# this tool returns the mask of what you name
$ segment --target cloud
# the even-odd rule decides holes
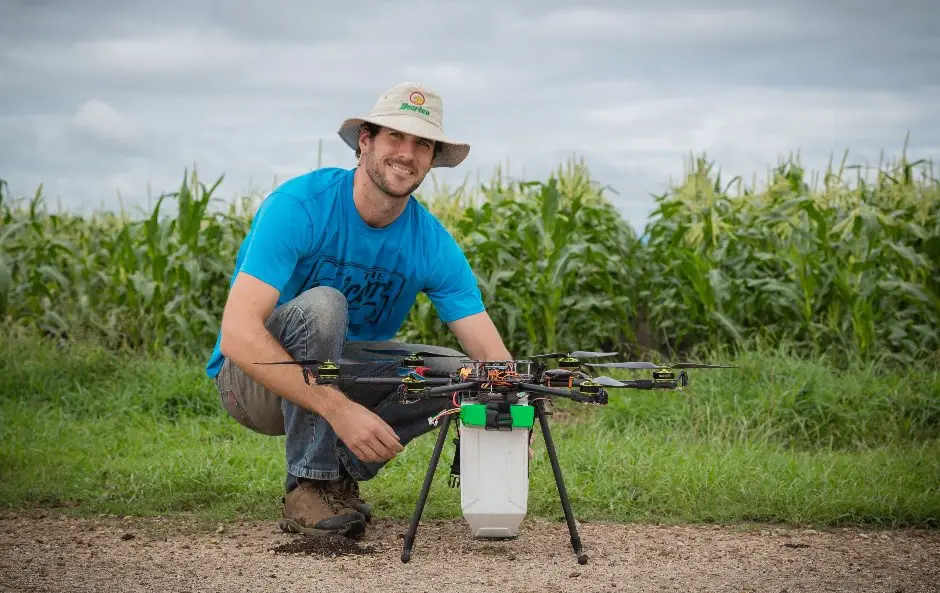
[[[137,131],[134,123],[106,102],[94,99],[82,104],[71,120],[71,124],[74,129],[93,138],[107,142],[112,142],[122,145],[131,143],[137,139]]]
[[[507,22],[506,32],[537,38],[593,44],[612,41],[621,46],[646,50],[664,46],[696,46],[702,43],[728,45],[742,44],[757,39],[763,40],[804,38],[820,33],[820,27],[814,22],[800,22],[793,12],[770,6],[761,7],[741,6],[725,8],[688,8],[681,11],[670,11],[650,5],[642,8],[608,7],[582,5],[568,7],[531,18],[519,18]]]
[[[640,228],[653,205],[650,196],[681,176],[690,153],[704,153],[730,175],[762,179],[779,158],[798,151],[807,165],[820,168],[849,149],[850,159],[876,162],[883,151],[896,156],[909,130],[911,155],[933,157],[940,148],[940,124],[933,115],[940,100],[940,39],[933,30],[938,8],[925,0],[909,0],[890,5],[869,1],[834,0],[818,5],[807,0],[779,4],[721,0],[704,5],[687,0],[656,4],[608,0],[573,5],[561,0],[438,2],[322,4],[285,0],[274,11],[266,2],[111,2],[8,2],[0,27],[0,111],[0,174],[17,194],[30,195],[40,182],[69,209],[116,206],[118,189],[125,203],[146,206],[150,195],[177,189],[184,169],[196,164],[205,179],[225,175],[221,193],[229,198],[253,189],[259,191],[317,166],[354,166],[353,154],[335,134],[342,119],[366,113],[382,90],[404,79],[424,82],[444,95],[446,132],[473,145],[465,165],[456,170],[434,170],[435,178],[450,183],[488,179],[497,165],[506,165],[510,176],[544,177],[570,157],[583,157],[599,181],[619,192],[611,197],[630,223]]]

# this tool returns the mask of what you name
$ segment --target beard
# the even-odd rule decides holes
[[[366,170],[373,183],[382,191],[389,196],[395,198],[405,198],[410,196],[420,185],[423,182],[424,176],[417,176],[412,184],[407,186],[399,186],[395,188],[389,179],[388,170],[388,165],[375,157],[373,152],[366,155]],[[414,169],[414,167],[402,164],[401,166],[410,169]]]

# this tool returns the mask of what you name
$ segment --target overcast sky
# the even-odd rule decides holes
[[[41,181],[52,204],[80,211],[117,208],[119,191],[126,206],[147,205],[147,195],[176,189],[185,168],[195,163],[206,181],[225,174],[221,197],[271,189],[274,183],[317,167],[318,140],[323,139],[322,165],[354,167],[354,156],[335,134],[343,118],[366,114],[381,91],[403,80],[421,82],[442,93],[447,134],[471,144],[471,154],[459,169],[434,169],[440,182],[487,179],[501,162],[511,176],[541,179],[572,155],[584,158],[596,178],[619,193],[610,195],[627,220],[641,228],[653,204],[650,196],[681,176],[688,155],[704,153],[727,173],[764,181],[768,168],[797,150],[807,166],[819,168],[848,149],[850,162],[876,164],[881,152],[896,158],[910,129],[910,155],[940,158],[940,5],[935,0],[783,2],[736,1],[596,2],[581,4],[542,0],[401,1],[397,2],[209,1],[0,0],[0,175],[17,195],[32,194]]]

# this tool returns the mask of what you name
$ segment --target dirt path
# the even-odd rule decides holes
[[[421,523],[410,564],[399,561],[407,523],[378,520],[359,542],[339,541],[331,548],[299,536],[280,533],[275,522],[227,524],[212,532],[193,531],[188,525],[159,519],[113,519],[81,520],[49,516],[31,517],[8,515],[0,518],[0,591],[227,592],[240,591],[365,591],[398,592],[485,591],[505,593],[565,591],[787,591],[915,592],[940,591],[940,531],[877,531],[838,529],[825,532],[763,528],[744,530],[732,527],[665,527],[641,525],[581,524],[581,533],[589,563],[577,565],[565,524],[526,520],[516,541],[474,541],[461,521]]]

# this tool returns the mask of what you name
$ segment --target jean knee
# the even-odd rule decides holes
[[[306,290],[290,302],[291,306],[300,309],[308,323],[315,324],[321,335],[340,336],[345,336],[348,323],[348,302],[343,293],[333,287],[325,286],[320,286]]]

